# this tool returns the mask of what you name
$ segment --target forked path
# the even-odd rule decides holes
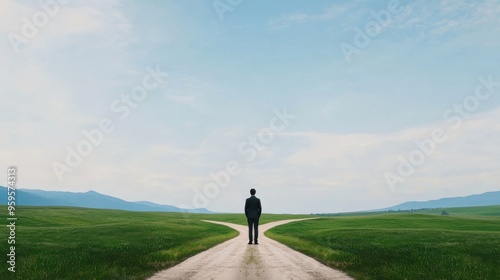
[[[157,273],[149,279],[153,280],[164,279],[201,279],[206,280],[211,279],[232,280],[253,279],[257,280],[292,279],[352,279],[344,273],[330,268],[303,254],[293,250],[286,246],[264,236],[265,231],[276,226],[305,219],[298,219],[294,220],[286,220],[264,224],[259,227],[259,245],[247,245],[248,239],[248,227],[230,223],[211,221],[205,221],[227,226],[240,232],[238,236],[190,258],[176,266]]]

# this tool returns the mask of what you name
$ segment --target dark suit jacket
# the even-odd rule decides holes
[[[260,199],[252,195],[250,198],[246,199],[245,208],[245,214],[247,218],[260,218],[262,210]]]

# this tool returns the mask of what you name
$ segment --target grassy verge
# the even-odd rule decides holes
[[[339,269],[358,279],[499,279],[500,271],[500,217],[445,216],[414,214],[383,214],[374,216],[325,218],[289,224],[271,229],[265,235],[315,258],[329,266]]]
[[[0,279],[143,279],[158,271],[172,266],[189,257],[237,235],[236,231],[222,226],[201,222],[203,215],[168,213],[149,213],[56,207],[22,207],[17,209],[16,246],[16,273],[8,272],[7,258],[8,248],[7,239],[8,229],[5,225],[0,227],[2,264],[0,271]],[[1,211],[0,216],[1,221],[6,221],[6,211]]]

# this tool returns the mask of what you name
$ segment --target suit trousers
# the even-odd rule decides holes
[[[252,241],[257,242],[258,240],[258,230],[259,218],[247,218],[249,230],[249,241]],[[253,236],[253,232],[254,230],[254,234]]]

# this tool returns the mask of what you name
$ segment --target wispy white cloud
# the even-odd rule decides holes
[[[75,37],[86,38],[86,45],[103,48],[112,47],[123,47],[136,40],[132,34],[133,26],[120,10],[123,0],[116,0],[103,2],[99,1],[69,1],[68,3],[55,1],[48,7],[44,1],[34,3],[5,0],[0,5],[0,15],[2,19],[0,31],[6,35],[11,34],[16,34],[24,38],[24,31],[28,23],[36,29],[36,36],[28,39],[27,46],[34,46],[38,50],[47,50],[60,49],[73,41]],[[42,26],[34,25],[34,18],[37,14],[45,16],[47,20]],[[50,10],[50,16],[46,11]]]
[[[362,202],[368,208],[375,208],[387,203],[415,199],[432,199],[446,196],[451,192],[458,194],[478,193],[497,189],[500,182],[500,147],[496,140],[500,135],[500,126],[496,120],[500,117],[500,108],[488,113],[479,114],[468,120],[457,130],[449,130],[447,142],[437,145],[436,150],[416,172],[396,188],[396,193],[392,192],[383,175],[386,171],[396,172],[400,157],[406,157],[417,148],[415,141],[429,138],[434,128],[447,126],[443,123],[437,123],[424,127],[408,129],[388,134],[362,134],[340,135],[312,132],[286,133],[282,136],[291,139],[296,143],[301,143],[300,148],[289,150],[288,155],[277,168],[250,166],[245,178],[262,187],[273,185],[282,190],[295,186],[308,186],[302,190],[296,190],[295,194],[298,200],[314,188],[330,195],[330,205],[342,204],[343,197],[336,197],[335,193],[341,190],[352,189],[358,193],[357,200]],[[385,203],[380,204],[371,200],[374,193]],[[323,206],[322,211],[328,211],[328,206]],[[469,187],[474,185],[474,191]]]
[[[434,38],[440,38],[444,35],[463,36],[468,33],[487,32],[500,29],[500,19],[496,16],[500,11],[500,2],[496,0],[470,1],[457,1],[444,0],[437,2],[415,2],[410,5],[413,11],[412,16],[405,21],[396,25],[404,30],[417,30],[422,35]]]
[[[433,36],[437,36],[442,35],[449,32],[461,24],[459,21],[455,20],[446,19],[435,23],[435,28],[429,31],[429,34]]]
[[[336,4],[330,6],[326,8],[323,12],[315,14],[311,14],[300,12],[285,14],[275,18],[273,18],[268,21],[268,25],[270,29],[275,30],[282,29],[294,24],[302,24],[311,22],[322,21],[327,21],[333,19],[338,16],[341,15],[353,7],[351,4]]]

